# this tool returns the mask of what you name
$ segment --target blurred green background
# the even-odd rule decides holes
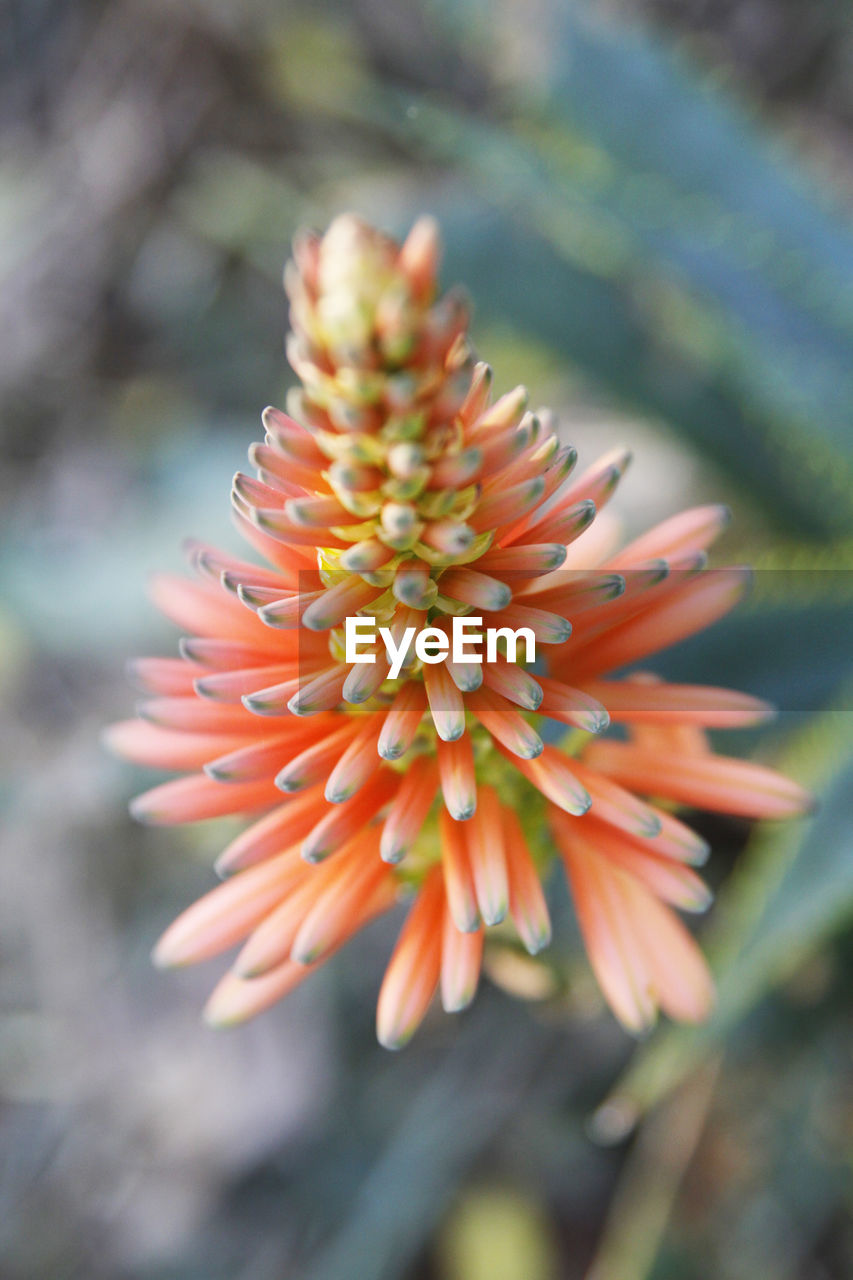
[[[3,442],[0,661],[3,830],[0,971],[0,1274],[4,1280],[631,1280],[843,1280],[853,1274],[853,982],[853,230],[853,7],[845,0],[494,0],[314,1],[22,0],[7,7],[0,99],[0,430]],[[636,450],[619,508],[630,531],[700,499],[728,500],[736,515],[722,554],[759,565],[752,600],[711,632],[660,658],[658,670],[771,696],[782,709],[776,725],[724,744],[781,765],[823,797],[815,818],[783,829],[699,818],[716,849],[709,870],[720,900],[701,930],[720,982],[719,1012],[699,1033],[663,1028],[636,1046],[603,1008],[579,948],[564,886],[551,886],[558,939],[542,968],[498,949],[474,1011],[458,1019],[432,1016],[403,1056],[385,1054],[373,1040],[373,1004],[399,919],[379,923],[273,1013],[239,1032],[210,1034],[197,1019],[213,973],[154,974],[148,949],[173,914],[210,885],[221,828],[149,832],[131,825],[124,805],[146,779],[102,756],[98,729],[132,705],[122,666],[133,652],[171,651],[175,638],[144,600],[146,573],[178,563],[185,534],[233,544],[226,493],[267,403],[285,399],[283,264],[294,229],[352,208],[399,234],[424,210],[439,215],[446,239],[445,282],[463,281],[475,300],[474,340],[504,389],[524,379],[587,457],[619,441]]]

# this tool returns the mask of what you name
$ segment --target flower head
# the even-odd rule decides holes
[[[632,669],[638,661],[714,622],[739,599],[746,581],[742,569],[707,570],[704,552],[726,523],[723,507],[686,511],[618,550],[611,525],[598,518],[630,460],[619,450],[574,477],[575,450],[561,446],[548,413],[531,414],[521,386],[492,403],[488,366],[474,362],[466,336],[466,305],[458,294],[437,295],[438,239],[431,220],[419,221],[401,247],[352,216],[343,216],[321,237],[301,235],[286,273],[293,330],[287,353],[303,384],[284,412],[265,410],[266,439],[249,450],[256,476],[236,475],[232,496],[235,520],[264,565],[191,543],[192,581],[165,576],[154,582],[154,601],[186,634],[179,658],[142,658],[133,668],[147,695],[137,718],[112,727],[111,746],[134,761],[186,774],[138,797],[132,811],[148,823],[178,823],[227,814],[253,815],[216,864],[226,879],[167,929],[154,954],[165,966],[199,961],[241,944],[206,1010],[213,1023],[238,1022],[277,1001],[370,920],[407,894],[412,904],[378,996],[378,1038],[396,1048],[414,1032],[438,987],[446,1010],[465,1008],[476,992],[486,932],[507,920],[531,954],[550,942],[550,923],[542,882],[555,846],[568,877],[589,956],[605,996],[624,1025],[641,1031],[661,1008],[675,1018],[700,1021],[711,1006],[712,985],[702,955],[672,909],[701,911],[710,896],[695,870],[708,848],[671,810],[680,805],[760,817],[788,817],[808,803],[799,787],[762,766],[713,754],[704,730],[755,723],[769,714],[765,703],[724,689],[666,684]],[[474,618],[504,639],[491,663],[446,652],[454,618]],[[353,617],[376,620],[402,656],[396,669],[378,641],[359,662],[347,656],[344,626]],[[528,631],[548,655],[544,675],[509,650],[506,630]],[[404,640],[430,627],[438,658],[419,657]],[[603,737],[612,722],[628,732]]]

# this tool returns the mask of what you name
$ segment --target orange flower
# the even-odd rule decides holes
[[[759,817],[783,817],[802,811],[808,799],[799,787],[761,766],[713,755],[703,730],[755,723],[769,714],[765,703],[726,690],[662,684],[651,675],[603,678],[710,624],[736,603],[745,585],[743,570],[706,570],[704,551],[725,524],[725,509],[708,506],[676,516],[616,553],[597,517],[629,462],[621,450],[572,479],[576,451],[560,445],[547,414],[529,414],[523,387],[490,403],[490,370],[470,356],[464,302],[453,293],[436,300],[437,234],[430,220],[419,221],[402,247],[347,215],[321,237],[301,236],[286,274],[293,331],[287,352],[303,384],[285,413],[265,410],[266,440],[249,451],[258,476],[237,475],[232,494],[236,523],[265,566],[191,544],[195,581],[163,576],[154,583],[154,601],[186,633],[179,658],[142,658],[133,671],[148,695],[138,717],[109,731],[111,747],[138,763],[186,772],[136,799],[132,812],[145,822],[176,823],[229,814],[258,815],[218,858],[225,880],[171,925],[154,952],[164,966],[196,962],[243,944],[206,1008],[214,1024],[237,1022],[274,1003],[404,891],[414,900],[378,996],[378,1035],[384,1045],[398,1048],[414,1033],[438,987],[446,1010],[465,1008],[476,992],[486,930],[508,919],[531,954],[548,945],[551,927],[541,881],[549,859],[527,842],[548,825],[568,876],[590,959],[607,999],[624,1025],[640,1031],[663,1009],[676,1018],[701,1020],[711,1004],[711,983],[702,955],[671,909],[702,910],[709,895],[692,866],[705,858],[706,844],[672,814],[669,802]],[[490,663],[451,654],[434,663],[407,652],[396,675],[378,641],[365,663],[346,660],[344,620],[357,616],[387,628],[397,649],[409,627],[449,638],[454,617],[482,617],[489,628],[527,628],[550,653],[547,677],[503,651]],[[611,722],[628,726],[628,739],[600,738]],[[569,726],[561,745],[544,745],[558,725]]]

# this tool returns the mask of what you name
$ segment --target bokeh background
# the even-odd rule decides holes
[[[0,658],[3,842],[0,902],[0,1273],[5,1280],[728,1280],[840,1280],[853,1274],[853,982],[853,626],[853,8],[836,0],[394,0],[74,0],[25,0],[5,6],[0,108],[0,429],[3,445]],[[542,966],[497,946],[475,1009],[459,1019],[432,1016],[403,1056],[377,1048],[372,1007],[398,919],[379,923],[280,1007],[237,1033],[208,1033],[197,1017],[214,972],[153,973],[148,949],[174,913],[209,886],[223,827],[148,832],[129,823],[125,801],[149,780],[103,755],[98,730],[132,705],[122,666],[130,654],[172,650],[176,638],[145,602],[145,575],[178,564],[187,533],[233,545],[226,494],[267,404],[285,399],[283,264],[294,229],[351,208],[400,233],[425,209],[440,216],[447,244],[444,282],[463,281],[476,301],[474,337],[503,390],[524,379],[586,456],[620,441],[636,451],[619,506],[629,532],[696,500],[725,499],[736,515],[722,555],[758,564],[753,598],[728,621],[659,659],[658,669],[681,678],[728,683],[776,700],[782,712],[772,728],[732,738],[725,747],[777,763],[822,796],[815,818],[783,828],[704,818],[718,903],[700,929],[720,982],[719,1012],[701,1032],[662,1028],[635,1045],[604,1010],[581,954],[563,885],[551,885],[558,940]]]

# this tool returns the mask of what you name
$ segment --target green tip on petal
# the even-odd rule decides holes
[[[412,1037],[414,1033],[415,1028],[411,1028],[393,1037],[389,1033],[382,1034],[377,1030],[377,1038],[380,1045],[387,1050],[394,1051],[398,1051],[404,1048]]]

